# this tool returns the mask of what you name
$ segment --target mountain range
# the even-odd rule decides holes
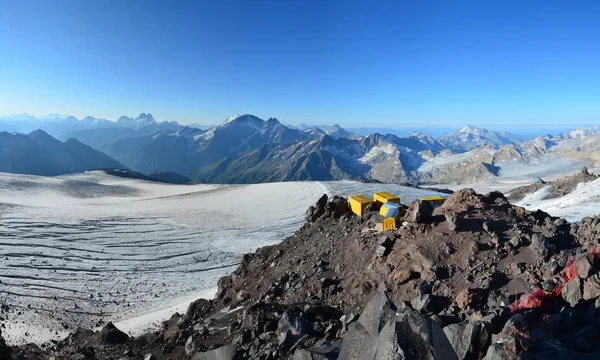
[[[40,165],[39,175],[57,174],[103,167],[127,168],[148,175],[157,172],[177,174],[190,179],[222,183],[252,183],[274,181],[353,179],[400,183],[470,183],[494,178],[503,175],[538,175],[551,170],[562,170],[583,165],[593,166],[600,153],[600,127],[588,127],[553,136],[548,135],[530,139],[519,135],[468,126],[436,138],[421,132],[413,132],[403,136],[375,133],[364,135],[342,128],[338,123],[332,126],[314,125],[286,126],[273,117],[266,120],[248,114],[231,116],[220,125],[207,128],[183,126],[175,122],[157,122],[152,115],[143,113],[134,118],[123,116],[115,122],[89,117],[79,120],[72,117],[49,116],[43,119],[32,119],[22,116],[0,122],[0,127],[24,128],[23,123],[31,122],[28,126],[44,125],[45,129],[60,133],[60,141],[43,131],[35,131],[27,135],[3,133],[1,140],[3,151],[9,153],[21,151],[31,145],[33,155],[40,146],[38,140],[52,145],[54,158],[65,159],[66,155],[56,156],[56,149],[77,143],[95,152],[92,158],[102,157],[112,166],[98,166],[95,161],[85,164],[81,161],[48,161]],[[19,156],[0,158],[1,171],[34,173],[37,165],[19,164]],[[19,138],[28,137],[28,143],[9,141],[11,137]]]
[[[106,168],[114,168],[127,169],[122,164],[105,154],[90,147],[72,138],[64,142],[58,140],[41,130],[37,130],[27,134],[0,132],[0,171],[4,172],[51,176],[58,175],[83,172],[87,170]]]

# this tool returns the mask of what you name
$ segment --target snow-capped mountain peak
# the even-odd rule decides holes
[[[344,129],[338,124],[336,123],[331,127],[326,130],[325,131],[326,134],[334,138],[350,138],[354,135],[352,133]]]
[[[155,119],[153,117],[150,113],[142,113],[135,119],[137,127],[143,127],[151,125],[156,123]]]
[[[481,135],[485,134],[489,131],[483,128],[479,128],[471,125],[467,125],[459,129],[458,133],[470,135]]]
[[[251,114],[238,114],[233,116],[228,117],[220,126],[222,128],[229,126],[233,124],[237,124],[248,125],[254,127],[261,127],[264,125],[265,121]]]
[[[499,147],[509,144],[514,144],[522,142],[524,138],[520,136],[511,134],[504,132],[500,133],[495,131],[491,131],[483,128],[479,128],[468,124],[467,126],[460,128],[457,132],[446,134],[439,139],[442,144],[454,151],[466,151],[489,145]]]

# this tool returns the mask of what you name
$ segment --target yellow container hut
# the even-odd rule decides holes
[[[400,203],[400,197],[396,195],[392,194],[388,192],[375,192],[373,196],[374,201],[376,202],[378,206],[381,206],[382,204],[390,202],[395,203]]]
[[[350,195],[348,198],[349,204],[351,209],[355,214],[359,216],[363,216],[365,212],[367,206],[374,203],[375,202],[371,199],[370,199],[363,195]]]
[[[397,228],[396,223],[396,219],[392,217],[385,217],[383,221],[383,231],[392,230],[396,229]]]
[[[445,199],[441,196],[427,196],[429,197],[424,197],[420,200],[431,202],[434,208],[436,208],[440,206],[444,203]]]

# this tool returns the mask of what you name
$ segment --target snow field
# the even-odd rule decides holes
[[[184,312],[190,302],[200,297],[213,297],[218,279],[234,270],[242,255],[259,247],[276,243],[293,234],[304,222],[304,213],[323,193],[345,195],[356,193],[370,195],[376,191],[388,191],[400,195],[404,204],[434,192],[395,185],[369,184],[348,181],[332,182],[299,182],[246,185],[170,185],[108,176],[102,172],[80,174],[57,177],[46,177],[0,174],[0,303],[9,305],[9,312],[2,315],[4,322],[3,336],[11,344],[30,342],[41,343],[62,337],[79,326],[95,328],[111,320],[134,336],[156,326],[175,311]]]

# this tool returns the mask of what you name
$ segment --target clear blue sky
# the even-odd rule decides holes
[[[252,113],[262,117],[276,117],[285,122],[340,123],[347,126],[460,125],[468,123],[485,126],[596,123],[600,115],[600,1],[448,1],[399,1],[385,2],[341,0],[262,1],[46,0],[0,0],[0,113],[69,113],[80,117],[90,115],[114,119],[123,114],[153,113],[158,120],[210,123],[219,122],[232,113]]]

